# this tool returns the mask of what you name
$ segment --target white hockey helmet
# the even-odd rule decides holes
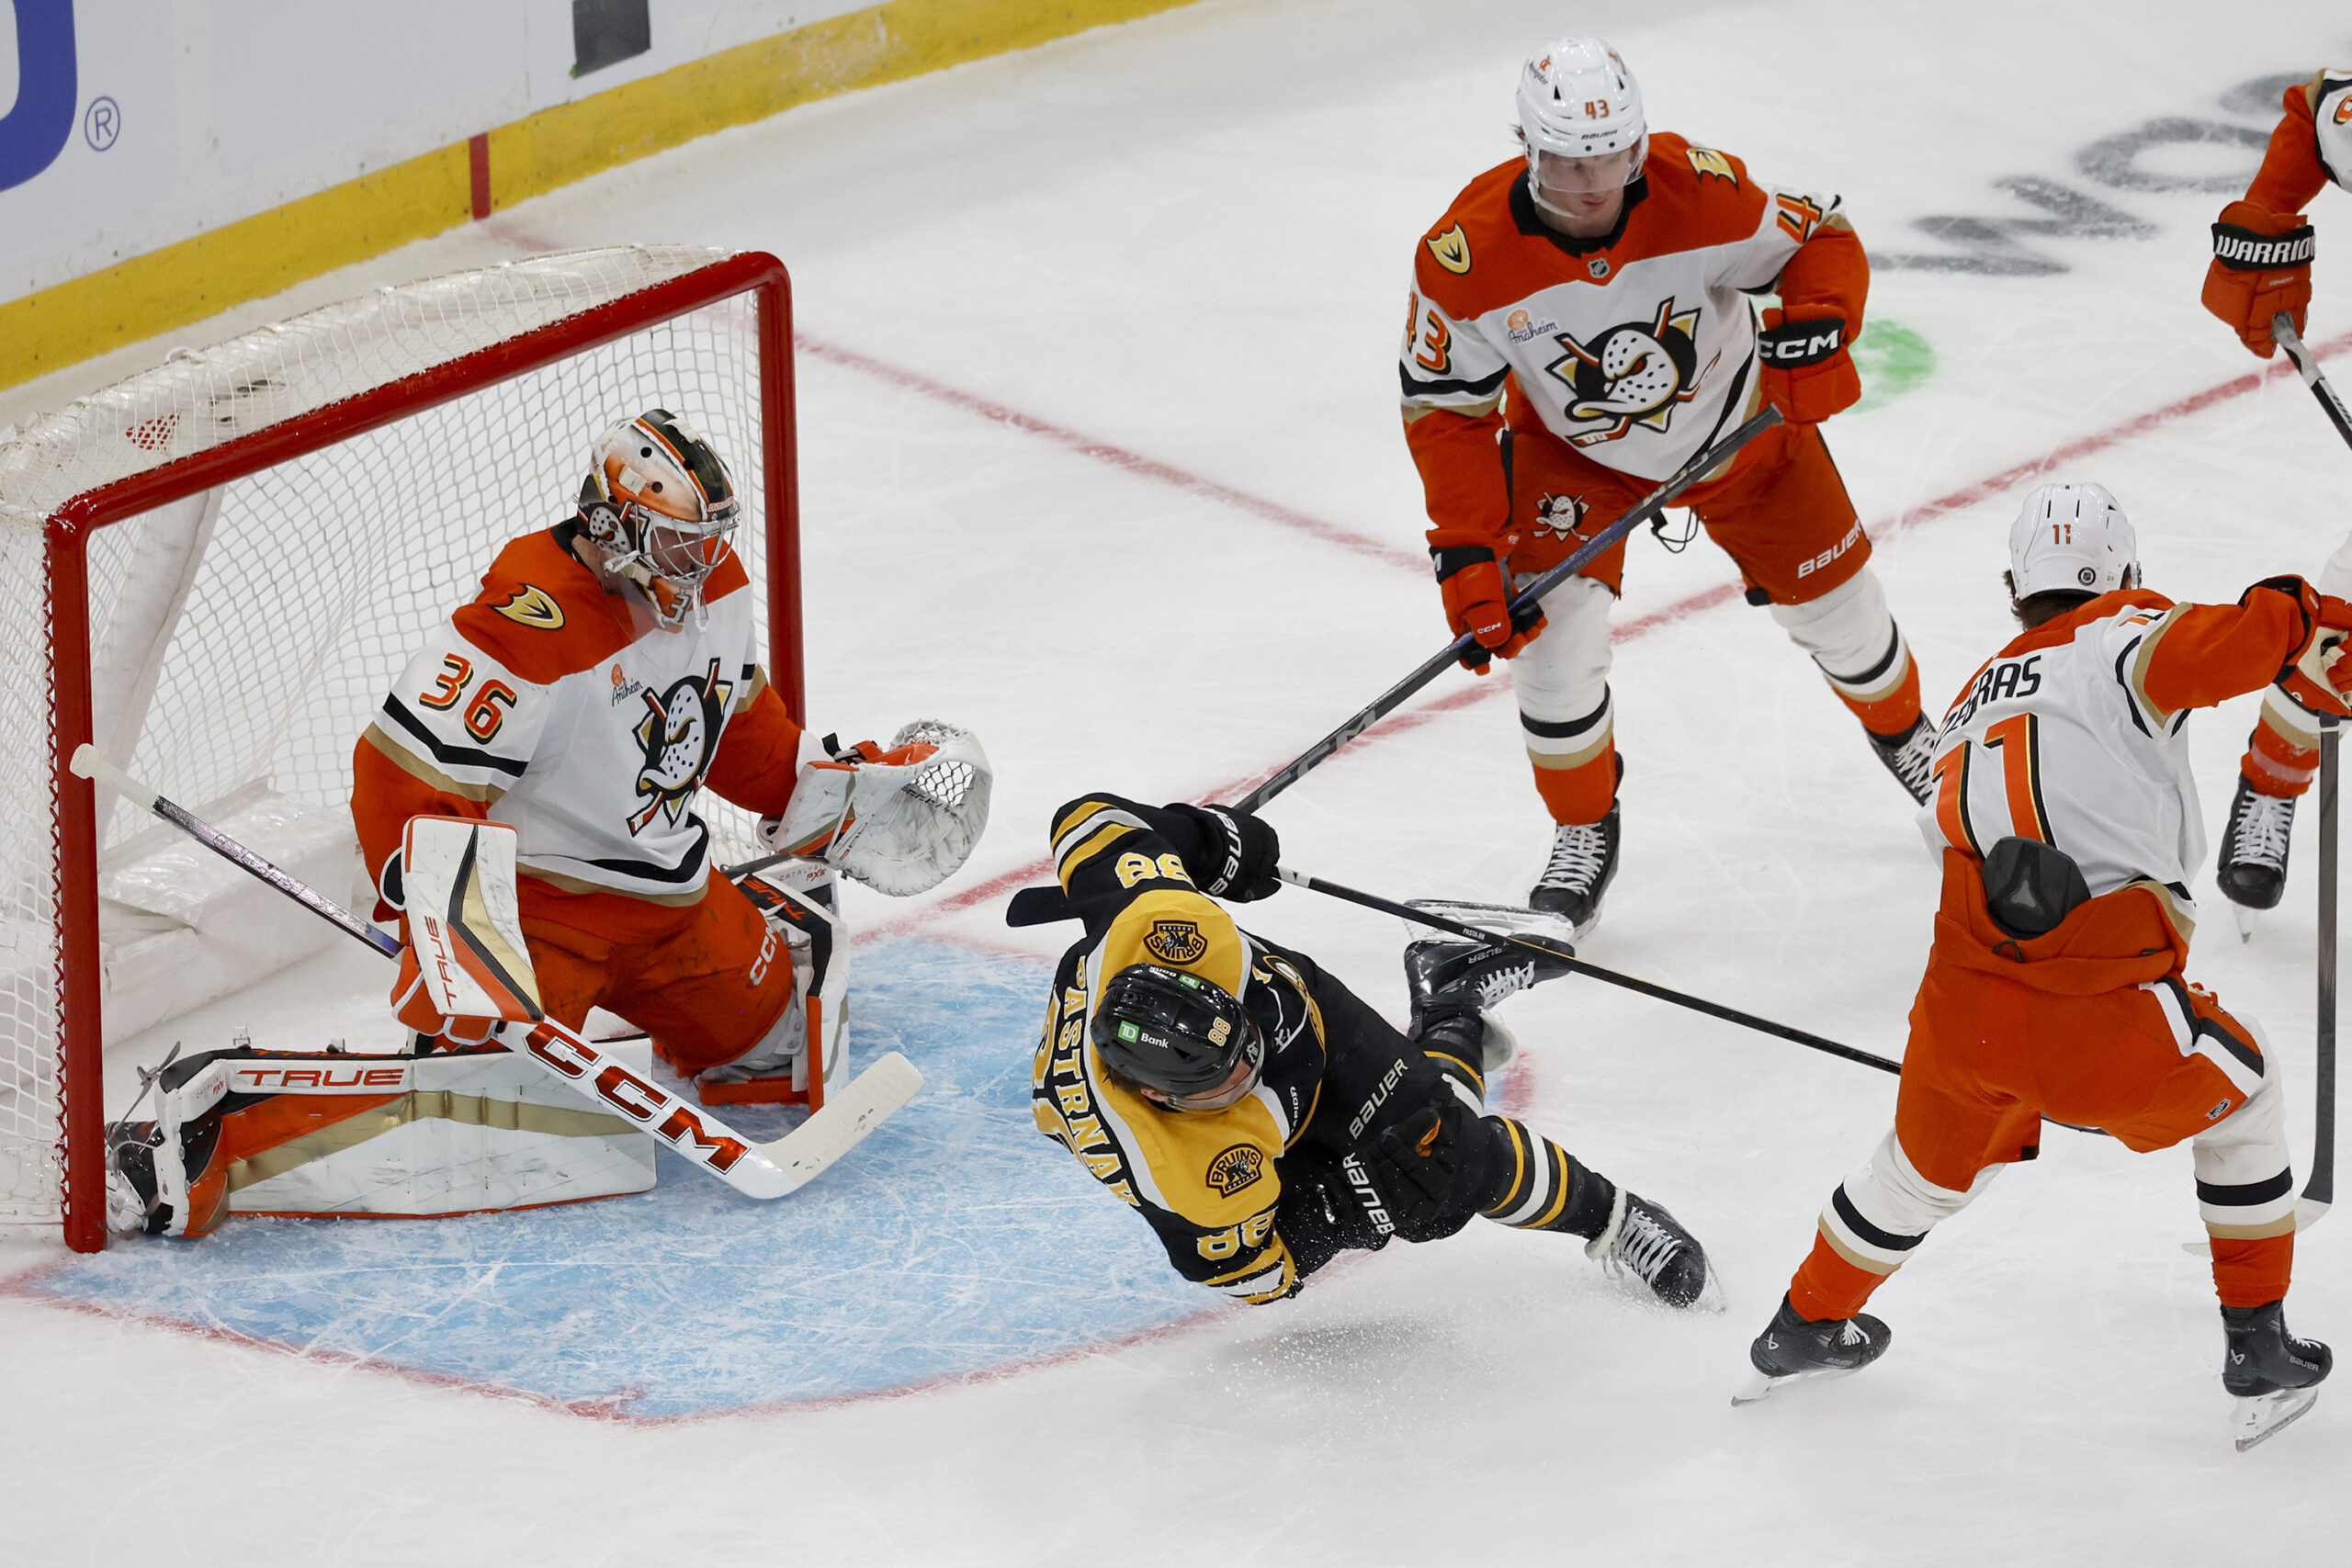
[[[2104,594],[2138,582],[2136,533],[2110,491],[2098,483],[2039,485],[2028,495],[2010,532],[2011,591],[2019,601],[2042,592],[2065,592]]]
[[[689,608],[700,605],[700,585],[727,557],[741,505],[731,477],[712,446],[683,420],[664,409],[655,409],[610,427],[600,438],[578,502],[582,525],[605,554],[605,570],[635,582],[645,593],[664,626],[677,626]]]
[[[1629,185],[1639,175],[1647,152],[1648,137],[1638,81],[1611,45],[1596,36],[1581,35],[1559,39],[1526,62],[1517,87],[1518,130],[1528,158],[1534,190],[1574,191]]]

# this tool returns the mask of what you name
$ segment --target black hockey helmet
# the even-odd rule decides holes
[[[1105,985],[1090,1026],[1090,1035],[1104,1064],[1120,1075],[1174,1098],[1198,1096],[1218,1089],[1245,1058],[1254,1077],[1264,1059],[1264,1037],[1238,998],[1214,983],[1187,971],[1154,964],[1136,964],[1122,969]]]

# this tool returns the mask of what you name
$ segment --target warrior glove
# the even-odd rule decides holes
[[[1431,552],[1449,624],[1457,637],[1468,633],[1476,644],[1461,657],[1462,666],[1475,672],[1485,673],[1494,654],[1511,659],[1543,630],[1546,623],[1540,606],[1532,604],[1514,615],[1510,604],[1507,581],[1492,549],[1483,546],[1433,547]]]
[[[2311,295],[2311,264],[2314,252],[2313,231],[2301,214],[2278,215],[2245,200],[2230,202],[2211,228],[2215,253],[2200,294],[2203,307],[2237,333],[2245,345],[2261,357],[2270,358],[2277,349],[2270,324],[2275,314],[2288,313],[2298,334],[2302,331]]]
[[[1852,405],[1861,396],[1860,375],[1850,357],[1847,321],[1843,316],[1787,320],[1782,310],[1775,307],[1763,311],[1764,330],[1758,334],[1758,388],[1765,401],[1779,409],[1790,424],[1815,424]]]
[[[2352,716],[2352,653],[2344,645],[2352,633],[2352,603],[2322,594],[2300,578],[2281,577],[2267,580],[2248,590],[2267,589],[2297,599],[2306,628],[2302,639],[2281,669],[2276,683],[2285,695],[2303,709],[2322,718],[2342,719]]]

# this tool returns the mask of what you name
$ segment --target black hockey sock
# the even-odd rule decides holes
[[[1581,1166],[1567,1151],[1511,1118],[1495,1118],[1507,1132],[1514,1159],[1499,1163],[1494,1198],[1480,1210],[1487,1218],[1516,1227],[1562,1232],[1591,1239],[1607,1227],[1617,1190],[1609,1179]]]

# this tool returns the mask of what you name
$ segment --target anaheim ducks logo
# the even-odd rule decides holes
[[[1565,539],[1576,535],[1588,508],[1580,496],[1548,494],[1539,500],[1534,532],[1540,537]]]
[[[1615,324],[1582,343],[1564,333],[1555,339],[1568,352],[1545,367],[1575,394],[1565,408],[1566,417],[1574,422],[1603,422],[1602,427],[1571,435],[1572,444],[1582,447],[1623,437],[1636,423],[1662,433],[1668,428],[1675,408],[1694,399],[1699,385],[1716,361],[1698,369],[1694,336],[1700,311],[1678,311],[1671,295],[1660,303],[1651,322]]]
[[[1187,920],[1162,919],[1155,921],[1144,942],[1147,951],[1163,963],[1179,965],[1195,962],[1205,954],[1208,945],[1196,922]]]
[[[566,622],[560,606],[544,590],[526,584],[505,603],[495,607],[499,614],[519,624],[538,629],[559,630]]]
[[[720,678],[720,661],[713,659],[704,677],[682,677],[657,696],[650,689],[640,694],[648,712],[634,732],[645,756],[634,790],[647,804],[627,819],[631,835],[639,834],[660,816],[674,826],[687,814],[693,796],[714,753],[733,685]]]
[[[1211,1159],[1206,1171],[1206,1181],[1221,1197],[1231,1197],[1256,1183],[1263,1174],[1264,1151],[1252,1145],[1234,1145],[1221,1151]]]
[[[1466,237],[1458,224],[1445,232],[1425,241],[1430,253],[1442,267],[1453,274],[1463,275],[1471,270],[1472,259]]]

